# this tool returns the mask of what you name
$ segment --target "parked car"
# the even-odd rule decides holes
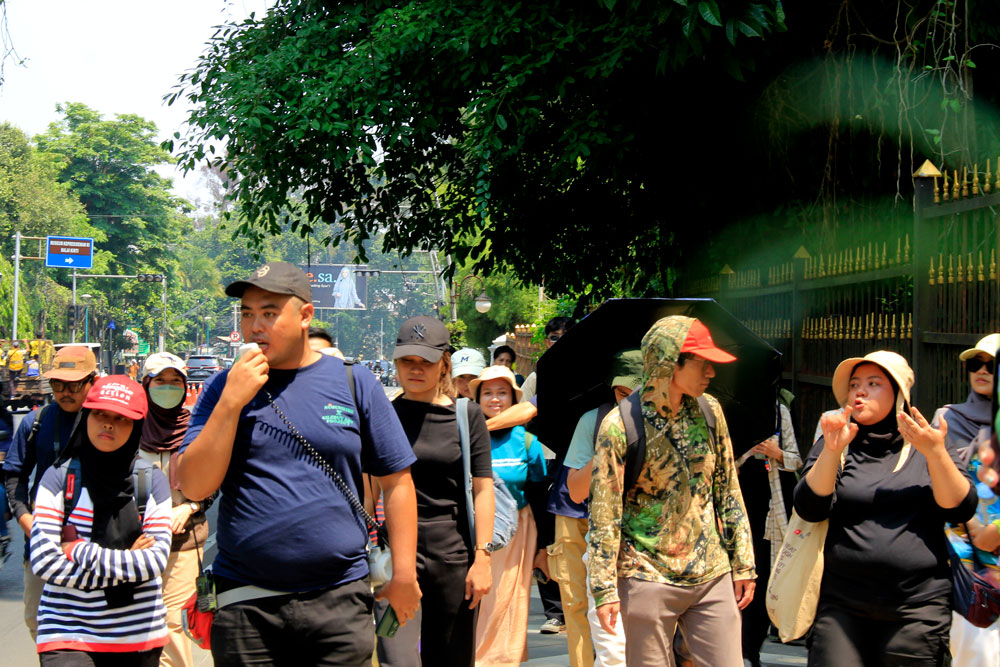
[[[185,365],[188,381],[199,382],[204,381],[217,372],[223,369],[222,362],[219,356],[213,355],[190,355],[186,361]]]

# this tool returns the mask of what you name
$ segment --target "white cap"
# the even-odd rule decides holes
[[[472,375],[478,377],[487,365],[484,356],[477,350],[470,348],[463,348],[452,354],[451,358],[453,378],[463,375]]]
[[[176,370],[186,379],[187,377],[184,361],[174,354],[167,352],[155,353],[146,358],[141,375],[141,379],[145,379],[147,376],[154,377],[167,368],[172,368]]]
[[[996,357],[997,350],[1000,345],[1000,334],[993,333],[981,338],[977,343],[975,347],[963,351],[959,356],[959,361],[964,361],[976,355],[981,352],[985,353],[991,357]]]

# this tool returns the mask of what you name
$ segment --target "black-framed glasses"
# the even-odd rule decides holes
[[[974,357],[965,361],[966,371],[969,373],[974,373],[980,370],[980,368],[985,367],[986,372],[990,374],[994,374],[995,368],[995,360],[985,360]]]
[[[547,340],[554,343],[558,341],[561,337],[563,335],[559,334],[551,334],[547,336]]]
[[[62,392],[67,391],[71,393],[77,393],[92,380],[92,376],[88,376],[88,377],[78,381],[65,381],[54,379],[49,380],[50,387],[56,392]]]

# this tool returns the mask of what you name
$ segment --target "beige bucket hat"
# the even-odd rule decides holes
[[[511,385],[515,395],[514,403],[518,403],[521,401],[523,392],[516,382],[516,378],[514,374],[508,367],[500,365],[494,365],[486,368],[482,371],[479,377],[469,382],[469,387],[473,396],[477,396],[479,387],[485,381],[496,379],[506,379]]]
[[[981,352],[995,358],[998,348],[1000,348],[1000,334],[994,333],[981,338],[977,343],[975,347],[963,351],[959,356],[959,361],[965,361]]]

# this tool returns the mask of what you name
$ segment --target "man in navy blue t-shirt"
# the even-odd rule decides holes
[[[293,654],[304,665],[369,665],[373,646],[372,599],[366,558],[367,528],[345,494],[302,448],[297,432],[337,471],[355,496],[361,496],[363,470],[381,481],[392,548],[393,579],[380,590],[403,624],[417,610],[420,594],[416,579],[416,499],[409,467],[416,458],[383,389],[371,373],[358,365],[354,369],[355,399],[342,360],[312,351],[307,338],[313,310],[309,280],[298,267],[274,261],[259,268],[248,280],[231,283],[225,293],[241,299],[243,338],[260,346],[246,351],[232,368],[209,378],[193,412],[178,464],[181,489],[187,498],[204,499],[221,487],[217,555],[212,567],[220,605],[212,630],[212,649],[215,665],[244,664],[252,659],[278,662]]]

